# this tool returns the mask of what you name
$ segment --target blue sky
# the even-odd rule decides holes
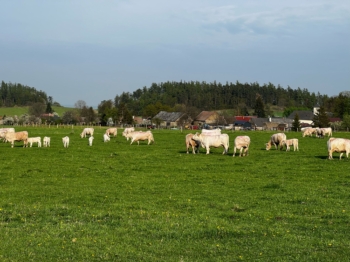
[[[117,1],[107,0],[62,0],[58,1],[20,0],[2,0],[0,22],[0,81],[19,83],[44,91],[56,101],[66,106],[73,106],[79,100],[84,100],[88,106],[96,107],[103,100],[112,99],[123,92],[132,92],[144,86],[148,87],[153,83],[172,81],[240,82],[247,83],[257,82],[262,85],[270,82],[277,86],[306,89],[312,92],[333,96],[350,89],[350,0],[330,0],[286,1],[268,0],[264,1],[188,0],[167,1],[161,0],[136,1],[122,0]]]

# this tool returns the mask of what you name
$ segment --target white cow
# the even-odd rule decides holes
[[[198,132],[194,135],[193,135],[192,139],[198,142],[202,145],[203,148],[206,148],[206,154],[209,154],[210,152],[210,147],[218,147],[223,146],[224,148],[223,154],[224,154],[228,153],[229,145],[229,136],[226,134],[215,135],[211,135],[199,134]]]
[[[108,128],[105,133],[106,134],[110,136],[113,135],[115,138],[117,135],[117,128]]]
[[[195,154],[196,154],[196,150],[198,154],[199,152],[199,148],[200,144],[199,142],[192,139],[194,134],[187,134],[185,138],[186,147],[187,151],[187,155],[189,152],[189,148],[192,147],[192,153]]]
[[[283,146],[281,142],[284,140],[287,140],[286,135],[283,133],[275,133],[277,134],[273,134],[268,142],[267,144],[266,142],[266,150],[270,150],[271,146],[274,145],[277,150],[277,146],[281,147],[280,148],[281,151],[283,147]]]
[[[313,137],[311,136],[314,134],[316,134],[316,129],[311,127],[309,127],[305,129],[302,131],[302,137],[309,136]]]
[[[41,148],[41,137],[29,137],[27,140],[27,141],[30,145],[31,148],[32,146],[33,143],[37,143],[39,148],[40,146]]]
[[[103,136],[103,141],[106,142],[110,141],[110,139],[109,135],[105,133]]]
[[[85,138],[87,134],[88,135],[93,136],[94,130],[94,128],[84,128],[81,134],[80,133],[81,138]]]
[[[3,142],[6,142],[5,135],[6,137],[6,133],[12,132],[13,134],[15,131],[15,129],[13,128],[0,128],[0,139],[3,139]]]
[[[239,156],[247,156],[249,148],[250,143],[251,141],[249,136],[237,136],[235,139],[234,144],[234,148],[233,157],[235,157],[236,151],[236,149],[240,150]]]
[[[128,142],[129,138],[131,138],[131,135],[129,134],[134,133],[143,133],[143,131],[130,131],[126,133],[125,132],[121,133],[123,134],[121,135],[125,137]]]
[[[92,145],[94,138],[93,136],[90,136],[88,140],[89,140],[89,146],[93,146]]]
[[[286,151],[290,151],[290,146],[293,146],[294,151],[297,151],[295,150],[299,151],[298,144],[298,139],[297,139],[293,138],[295,139],[290,139],[284,140],[281,142],[283,147],[285,144],[286,148]]]
[[[333,159],[332,154],[333,152],[337,152],[341,154],[340,155],[339,159],[341,160],[343,153],[347,153],[346,154],[347,159],[350,151],[350,141],[349,139],[339,138],[335,138],[331,137],[327,142],[328,152],[328,159]]]
[[[62,141],[65,148],[68,148],[69,146],[69,142],[70,140],[68,136],[66,136],[62,138]]]
[[[43,139],[43,146],[46,147],[50,147],[50,137],[45,136]]]
[[[122,136],[123,136],[127,138],[127,142],[128,141],[128,137],[126,135],[131,132],[135,132],[135,131],[134,127],[129,127],[131,128],[125,128],[122,134]]]
[[[323,135],[325,135],[323,136],[328,135],[328,137],[332,136],[332,128],[330,127],[326,128],[321,128],[323,131]]]
[[[131,141],[130,146],[134,141],[138,142],[138,146],[139,145],[139,141],[143,141],[148,140],[148,146],[152,141],[154,144],[154,139],[153,135],[151,131],[148,131],[144,132],[132,132],[127,134],[126,137],[131,139]]]

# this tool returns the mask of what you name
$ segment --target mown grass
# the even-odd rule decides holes
[[[0,260],[5,261],[92,261],[96,260],[115,261],[347,261],[350,254],[349,219],[350,159],[338,160],[339,154],[334,154],[334,160],[327,160],[326,139],[304,138],[298,133],[287,133],[288,138],[299,138],[300,152],[289,152],[274,150],[266,151],[264,146],[273,132],[246,132],[251,138],[252,142],[249,156],[244,158],[232,157],[234,138],[243,132],[228,132],[231,146],[228,155],[222,155],[223,148],[212,149],[210,155],[204,155],[204,148],[199,155],[186,154],[184,139],[186,133],[178,130],[153,130],[156,143],[148,146],[145,142],[131,145],[121,136],[121,132],[108,143],[103,143],[102,136],[105,128],[95,128],[95,138],[93,146],[89,148],[87,139],[79,138],[82,127],[66,128],[27,128],[30,136],[51,136],[51,148],[23,148],[20,142],[12,149],[8,143],[0,143],[2,154],[0,184]],[[63,148],[61,138],[67,135],[72,139],[69,148]],[[350,133],[334,133],[335,137],[350,137]]]

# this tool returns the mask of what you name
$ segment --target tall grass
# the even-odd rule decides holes
[[[299,139],[300,152],[286,152],[273,149],[266,151],[264,146],[273,132],[245,132],[252,140],[249,156],[232,158],[234,138],[243,132],[228,132],[230,139],[229,155],[222,155],[223,148],[212,148],[210,155],[205,155],[203,148],[200,154],[186,154],[185,133],[178,130],[154,130],[155,143],[148,146],[146,142],[131,145],[121,135],[121,131],[107,143],[103,143],[104,128],[95,128],[95,139],[92,147],[88,147],[88,141],[79,137],[82,128],[31,128],[25,128],[31,136],[51,136],[51,148],[22,148],[23,143],[17,143],[13,149],[8,143],[0,143],[2,154],[0,184],[0,260],[5,261],[92,261],[96,260],[115,261],[347,261],[350,254],[349,220],[350,216],[349,199],[350,159],[338,160],[339,154],[334,154],[334,160],[327,160],[326,139],[302,138],[300,133],[289,132],[286,137]],[[72,139],[69,148],[63,148],[61,138],[67,135]],[[350,137],[349,133],[334,133],[335,137]]]

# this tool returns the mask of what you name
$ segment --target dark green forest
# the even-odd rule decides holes
[[[335,116],[341,117],[346,113],[350,113],[350,101],[348,92],[344,92],[335,97],[330,97],[318,93],[310,92],[306,89],[293,89],[289,87],[285,88],[281,87],[280,85],[276,86],[271,83],[261,85],[257,83],[228,83],[223,84],[215,82],[211,83],[194,81],[186,82],[177,82],[153,83],[149,88],[144,87],[133,92],[125,92],[115,97],[114,104],[116,108],[121,107],[128,109],[134,115],[153,116],[160,110],[166,109],[176,111],[183,110],[190,114],[194,111],[213,110],[232,110],[237,115],[245,115],[251,112],[255,107],[258,97],[262,99],[266,112],[269,112],[269,107],[276,106],[287,109],[311,109],[315,106],[323,106],[329,112],[333,112]]]
[[[48,102],[48,98],[46,93],[42,91],[38,91],[33,87],[26,86],[18,83],[6,83],[2,80],[0,90],[0,106],[4,107],[23,106],[28,106],[34,103],[42,103],[46,104]]]

